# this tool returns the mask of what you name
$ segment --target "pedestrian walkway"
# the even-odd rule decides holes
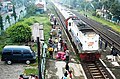
[[[59,32],[61,30],[59,25],[55,25],[53,29],[51,29],[51,36],[48,42],[51,42],[53,46],[53,49],[56,45],[57,44],[57,50],[56,54],[54,50],[53,53],[53,57],[50,57],[50,59],[47,59],[47,61],[46,65],[47,63],[46,68],[46,78],[44,79],[61,79],[63,77],[66,70],[65,68],[66,64],[66,60],[63,59],[62,61],[62,58],[58,59],[60,58],[56,58],[56,57],[59,51],[60,52],[67,53],[64,51],[68,50],[69,50],[69,49],[64,38],[62,38],[62,32],[63,31]],[[71,70],[72,71],[73,79],[84,79],[82,73],[81,69],[80,64],[74,63],[69,62],[69,70]],[[63,45],[61,46],[62,43],[60,43],[61,37],[63,41]],[[57,42],[56,41],[57,38]],[[54,33],[55,32],[57,33]],[[49,48],[49,45],[48,46]],[[68,73],[69,75],[69,72]]]

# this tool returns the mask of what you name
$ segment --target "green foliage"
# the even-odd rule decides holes
[[[34,19],[30,18],[26,19],[24,19],[24,23],[29,25],[29,26],[33,24],[34,23]]]
[[[15,7],[13,4],[13,12],[12,16],[14,17],[16,23],[17,14],[16,16]]]
[[[2,16],[0,14],[0,29],[3,30],[3,26],[4,28],[3,23]]]
[[[120,5],[119,6],[120,2],[117,0],[105,0],[97,1],[99,0],[95,0],[91,3],[95,4],[94,3],[98,4],[93,6],[97,7],[101,7],[98,9],[102,9],[104,7],[105,10],[109,10],[114,16],[120,16],[120,7],[119,9]]]
[[[29,4],[26,9],[29,16],[32,15],[36,14],[35,13],[35,11],[37,7],[36,8],[35,4]]]
[[[88,17],[94,20],[103,24],[103,25],[107,25],[107,26],[112,28],[114,30],[120,33],[120,26],[110,22],[102,18],[99,18],[95,16],[92,16],[92,13],[94,12],[87,12]],[[81,11],[82,14],[86,13],[82,11]]]
[[[29,69],[25,69],[24,73],[27,75],[30,75],[31,73],[37,75],[38,75],[38,69],[32,68],[27,68]]]
[[[100,15],[98,14],[96,14],[96,17],[100,18]]]
[[[119,6],[120,3],[118,1],[114,2],[111,6],[110,9],[109,9],[111,13],[115,16],[120,16],[120,4]]]
[[[1,58],[1,53],[3,48],[7,43],[8,45],[9,40],[8,42],[9,37],[8,39],[7,36],[5,32],[3,32],[0,37],[0,56]]]
[[[7,29],[7,33],[10,37],[13,42],[27,42],[31,40],[31,38],[32,32],[30,27],[26,24],[20,23],[16,23],[16,24],[12,26]]]
[[[10,18],[8,14],[6,17],[6,22],[8,19],[8,21],[10,25]]]

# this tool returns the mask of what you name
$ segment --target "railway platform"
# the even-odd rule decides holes
[[[45,79],[61,79],[63,77],[66,70],[65,68],[66,64],[66,60],[57,59],[56,57],[57,53],[53,52],[53,56],[51,59],[51,57],[47,59],[46,65],[47,63],[46,68],[46,75]],[[72,75],[73,79],[85,79],[82,72],[82,68],[79,62],[78,64],[74,58],[73,59],[70,53],[69,58],[69,65],[68,63],[69,67],[69,71],[70,69],[72,71]],[[58,25],[56,25],[54,29],[55,30],[56,29],[55,33],[56,31],[58,33],[59,30],[57,30],[61,27]],[[59,36],[52,36],[52,40],[54,41],[57,37],[58,41],[60,39]],[[65,35],[63,33],[63,29],[62,31],[62,35],[61,35],[63,39],[64,40],[66,39],[62,36]],[[65,51],[63,49],[56,51],[58,52],[60,51],[63,52]]]

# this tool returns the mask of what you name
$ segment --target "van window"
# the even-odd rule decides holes
[[[11,55],[12,54],[12,50],[4,50],[3,53],[3,55]]]
[[[23,54],[28,55],[29,54],[30,55],[31,54],[29,50],[23,50]]]
[[[13,50],[13,55],[21,55],[21,50]]]

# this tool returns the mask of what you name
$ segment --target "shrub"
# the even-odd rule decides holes
[[[98,14],[97,13],[96,17],[100,18],[100,15]]]
[[[16,24],[8,28],[6,32],[7,32],[7,33],[10,37],[13,42],[26,42],[30,40],[31,40],[32,32],[30,27],[26,24],[20,23],[16,23]]]

